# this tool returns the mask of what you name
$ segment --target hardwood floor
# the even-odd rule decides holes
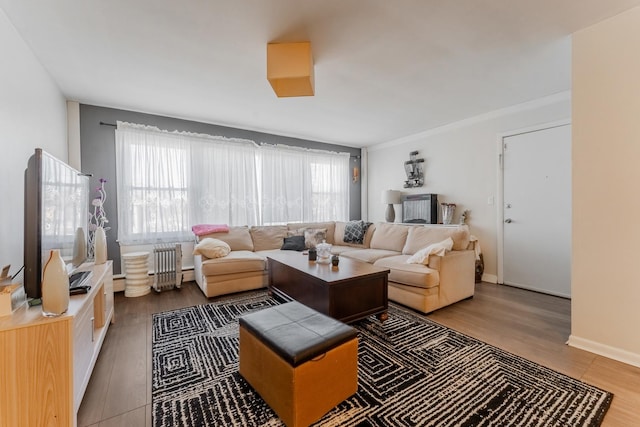
[[[493,345],[614,393],[613,403],[604,420],[603,426],[636,426],[640,424],[640,369],[565,345],[570,332],[570,301],[560,298],[500,285],[482,283],[476,285],[475,297],[434,312],[428,316],[435,321]],[[125,298],[122,292],[115,294],[116,323],[111,325],[78,414],[78,426],[105,427],[124,426],[128,427],[151,426],[151,314],[209,302],[194,282],[183,284],[182,290],[151,294],[135,298]]]

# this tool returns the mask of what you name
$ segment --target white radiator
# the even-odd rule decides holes
[[[154,280],[153,287],[155,291],[159,292],[164,290],[168,290],[181,287],[182,279],[182,247],[180,243],[174,244],[158,244],[154,246]]]

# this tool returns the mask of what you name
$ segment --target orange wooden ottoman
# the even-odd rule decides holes
[[[357,356],[358,344],[357,331],[350,326],[294,301],[242,316],[239,320],[239,372],[288,427],[306,426],[318,420],[338,404],[357,392]]]

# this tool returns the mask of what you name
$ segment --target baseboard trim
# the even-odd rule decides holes
[[[113,291],[116,292],[123,292],[125,289],[125,281],[124,277],[118,278],[114,277],[113,282]]]
[[[125,292],[125,275],[120,275],[120,277],[114,277],[113,282],[113,288],[114,292]],[[195,274],[193,269],[189,269],[187,270],[183,270],[183,277],[182,279],[183,283],[189,281],[195,281]],[[149,274],[150,284],[154,283],[153,282],[153,274]]]
[[[483,274],[482,277],[482,281],[491,283],[496,284],[497,284],[497,275],[489,274]]]
[[[191,270],[183,270],[183,280],[182,278],[183,283],[189,281],[195,281],[195,273],[193,269],[189,269]]]
[[[634,366],[640,367],[640,354],[633,353],[625,350],[610,346],[572,335],[571,334],[567,343],[567,344],[573,347],[581,349],[593,353]]]

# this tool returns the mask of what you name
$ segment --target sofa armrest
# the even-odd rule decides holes
[[[440,268],[443,256],[435,255],[430,255],[429,257],[429,261],[427,266],[432,269],[438,271],[440,270]]]
[[[473,252],[472,248],[465,250],[461,250],[447,251],[444,256],[434,255],[429,255],[429,262],[427,266],[432,269],[439,271],[443,268],[443,261],[447,265],[454,264],[460,262],[465,259],[470,255],[465,253]]]
[[[194,270],[195,280],[198,285],[202,288],[203,284],[202,267],[202,256],[200,255],[194,255]]]
[[[472,250],[463,250],[461,251],[452,251],[443,256],[436,256],[437,260],[434,260],[434,266],[437,262],[437,269],[440,275],[439,294],[443,306],[456,302],[474,295],[475,287],[475,252]],[[430,260],[429,267],[433,268]]]

